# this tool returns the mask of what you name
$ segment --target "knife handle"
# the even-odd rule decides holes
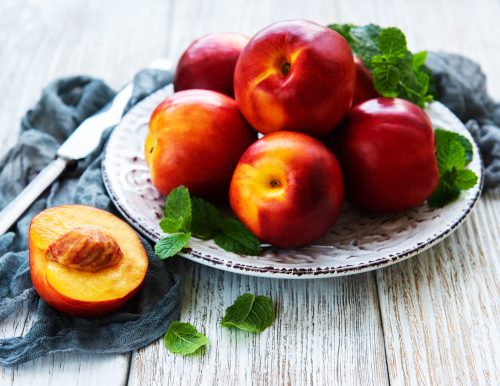
[[[47,166],[25,187],[21,193],[0,212],[0,236],[3,235],[43,192],[57,179],[67,166],[67,160],[61,158],[57,158]]]

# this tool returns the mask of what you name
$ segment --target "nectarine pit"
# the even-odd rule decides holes
[[[50,244],[46,252],[46,258],[68,267],[84,271],[94,272],[110,266],[114,265],[123,257],[123,253],[114,238],[98,227],[85,226],[81,226],[72,229],[61,236]]]

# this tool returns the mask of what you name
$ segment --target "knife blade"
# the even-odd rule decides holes
[[[69,162],[75,161],[84,158],[97,148],[103,133],[106,129],[119,123],[133,91],[133,84],[131,82],[121,89],[111,102],[94,115],[84,120],[68,139],[60,146],[56,153],[56,158],[37,175],[12,202],[7,205],[0,213],[0,235],[4,234],[24,212],[60,175],[65,169]],[[152,62],[147,68],[167,70],[171,68],[169,60],[161,58]]]

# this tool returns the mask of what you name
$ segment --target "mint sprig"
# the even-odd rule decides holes
[[[436,155],[439,172],[439,181],[437,187],[428,200],[429,206],[437,208],[442,207],[456,200],[460,195],[461,191],[468,190],[476,185],[478,177],[474,172],[466,168],[472,159],[472,145],[467,138],[459,134],[437,128],[435,132]]]
[[[170,325],[164,337],[164,345],[172,353],[183,355],[188,355],[196,353],[200,348],[208,344],[208,338],[197,330],[195,327],[188,323],[184,323],[177,321],[173,321]]]
[[[164,216],[160,221],[160,228],[167,234],[155,244],[155,252],[160,259],[165,259],[173,256],[180,252],[188,243],[192,236],[205,240],[214,239],[215,243],[227,251],[245,255],[257,255],[261,253],[260,241],[240,222],[236,219],[228,217],[222,217],[217,208],[209,202],[197,197],[191,197],[187,188],[183,186],[179,186],[171,191],[166,200],[164,210]]]
[[[232,306],[228,307],[225,315],[221,323],[221,327],[234,327],[245,331],[254,333],[263,331],[271,325],[275,318],[275,310],[271,299],[266,296],[257,296],[250,293],[245,293],[237,298]]]
[[[424,65],[427,53],[424,51],[413,54],[407,49],[406,39],[402,31],[394,27],[383,28],[373,24],[358,26],[351,24],[332,24],[327,26],[341,34],[346,40],[355,54],[359,57],[372,73],[375,88],[379,94],[385,97],[399,97],[410,101],[422,107],[428,102],[432,102],[433,98],[429,91],[430,78]]]

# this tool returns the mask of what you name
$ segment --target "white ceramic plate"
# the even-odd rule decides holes
[[[376,216],[367,216],[346,205],[337,223],[325,236],[312,245],[296,249],[284,250],[266,247],[260,256],[243,256],[224,251],[211,241],[191,239],[188,249],[179,254],[188,259],[223,270],[258,276],[289,278],[318,278],[353,274],[380,268],[403,260],[419,253],[445,238],[465,220],[480,195],[482,184],[482,166],[477,147],[463,124],[442,104],[434,102],[426,110],[434,126],[457,132],[470,139],[473,144],[473,159],[469,166],[479,177],[477,186],[463,193],[460,199],[442,209],[431,209],[425,204],[399,214]],[[113,202],[126,219],[142,234],[154,242],[163,236],[158,223],[161,217],[164,199],[151,183],[143,149],[150,114],[159,103],[173,92],[172,87],[168,86],[145,99],[131,110],[113,132],[107,145],[102,165],[104,182]]]

